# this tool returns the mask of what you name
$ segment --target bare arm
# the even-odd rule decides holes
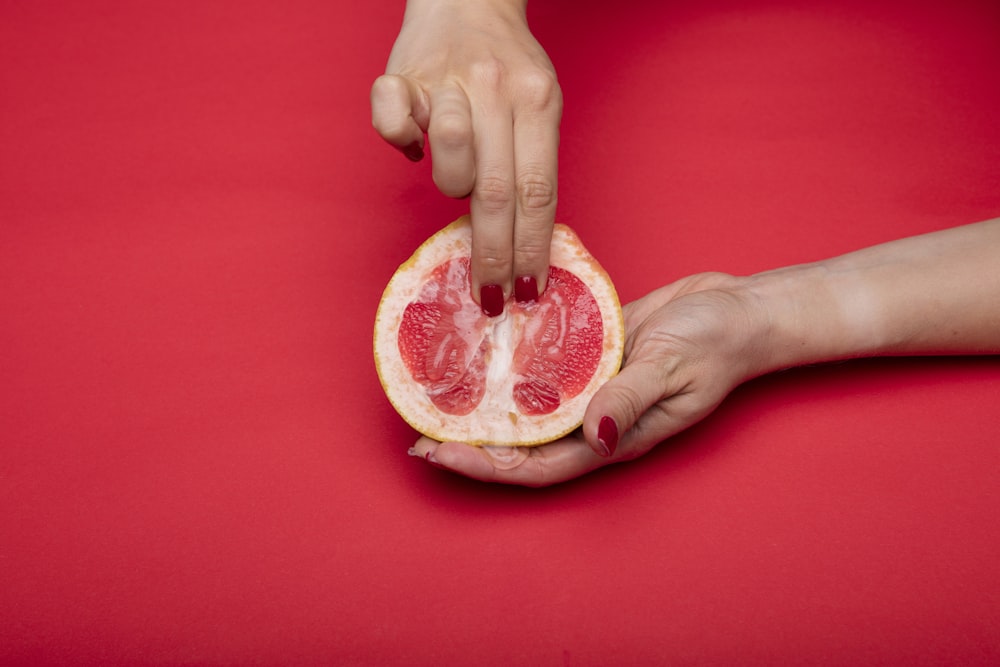
[[[745,286],[765,304],[769,322],[767,354],[762,358],[762,372],[807,363],[861,356],[1000,353],[1000,218],[889,242],[816,263],[786,268],[755,275]]]
[[[1000,353],[1000,218],[890,242],[818,262],[793,266],[741,278],[722,273],[697,274],[660,288],[625,307],[626,333],[625,361],[620,374],[602,387],[589,404],[581,432],[551,444],[507,453],[421,439],[411,452],[432,462],[480,480],[539,486],[570,479],[612,462],[636,459],[667,438],[709,415],[736,386],[754,377],[793,366],[866,356]]]

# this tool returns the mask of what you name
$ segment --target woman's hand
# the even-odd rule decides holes
[[[479,480],[535,486],[543,486],[571,479],[607,464],[637,458],[668,437],[704,418],[740,383],[764,371],[769,357],[765,344],[769,319],[761,301],[746,287],[749,280],[718,273],[696,275],[655,291],[624,307],[626,334],[623,370],[601,388],[588,405],[582,429],[557,442],[530,448],[478,448],[459,443],[439,443],[422,437],[410,451],[429,462]]]
[[[562,98],[553,65],[528,28],[525,13],[526,0],[409,0],[403,24],[388,61],[386,73],[375,81],[371,91],[373,125],[381,136],[415,162],[423,158],[425,132],[433,152],[433,179],[442,193],[456,198],[471,195],[470,212],[473,228],[472,253],[472,294],[488,315],[500,315],[507,296],[530,302],[545,288],[557,195],[557,159]]]

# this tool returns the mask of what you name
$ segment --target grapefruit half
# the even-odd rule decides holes
[[[622,357],[625,333],[620,303],[611,279],[568,226],[555,225],[547,286],[536,302],[520,303],[510,297],[501,316],[487,317],[472,298],[470,284],[471,224],[465,215],[429,238],[394,274],[384,292],[377,311],[374,332],[375,365],[384,391],[397,412],[417,431],[435,440],[464,442],[475,445],[530,446],[550,442],[569,433],[581,424],[587,404],[599,387],[618,372]]]

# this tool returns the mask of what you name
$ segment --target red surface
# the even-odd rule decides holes
[[[1000,360],[988,358],[870,360],[791,371],[746,384],[706,421],[639,460],[542,492],[482,485],[442,473],[405,456],[414,436],[383,398],[371,361],[370,329],[380,292],[394,269],[424,238],[467,208],[436,193],[426,163],[414,167],[371,132],[366,94],[399,28],[400,2],[5,2],[0,9],[0,658],[2,664],[835,664],[997,664],[1000,660],[1000,492]],[[746,272],[815,259],[887,239],[1000,215],[1000,8],[995,1],[583,3],[535,2],[532,23],[558,68],[565,95],[559,211],[610,271],[626,301],[684,274],[707,269]]]

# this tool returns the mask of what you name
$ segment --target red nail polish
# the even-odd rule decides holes
[[[617,426],[613,418],[605,416],[600,419],[598,430],[598,442],[602,447],[604,451],[601,453],[605,456],[610,456],[615,452],[618,442],[619,435]]]
[[[504,296],[502,286],[495,284],[481,285],[480,292],[480,302],[482,310],[487,316],[492,317],[498,316],[503,313],[504,303]]]
[[[516,300],[520,303],[528,303],[537,301],[538,297],[537,280],[532,276],[522,276],[516,279],[514,286],[514,295]]]
[[[424,458],[427,463],[432,466],[441,469],[447,469],[434,457],[433,452],[428,451],[425,455]]]
[[[408,159],[414,162],[418,162],[424,158],[424,152],[419,142],[415,141],[403,148],[402,151]]]

